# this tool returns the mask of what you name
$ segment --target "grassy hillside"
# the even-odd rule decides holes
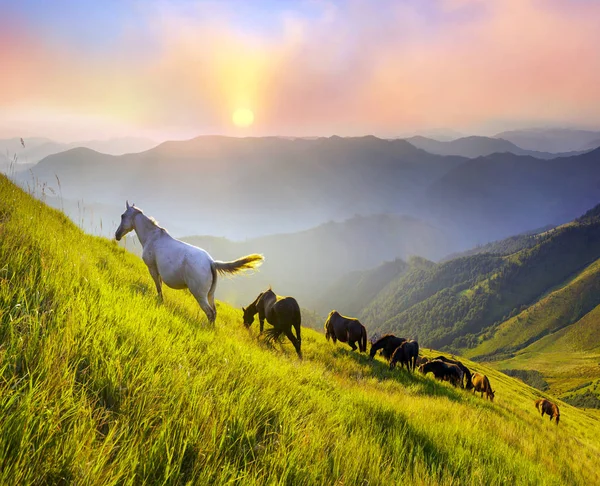
[[[470,356],[476,356],[478,360],[491,361],[490,365],[500,369],[536,371],[548,385],[549,391],[579,406],[600,408],[600,313],[598,302],[600,290],[600,259],[570,280],[541,299],[537,303],[500,325],[492,336],[473,349],[464,350]]]
[[[562,285],[600,257],[600,219],[597,208],[578,220],[532,237],[537,244],[532,245],[531,240],[517,252],[507,255],[485,253],[459,258],[428,267],[407,272],[385,288],[363,312],[364,321],[379,330],[391,329],[402,335],[417,336],[430,346],[451,346],[454,350],[475,347],[492,336],[498,324],[519,314],[554,289]],[[519,323],[518,330],[504,341],[514,347],[521,347],[546,333],[572,323],[600,303],[597,280],[598,273],[595,266],[590,275],[576,284],[587,286],[589,292],[582,293],[578,286],[574,293],[579,300],[563,296],[564,301],[575,306],[568,316],[552,311],[548,315],[556,321],[552,324],[545,318],[537,327],[517,316],[512,323]],[[481,352],[492,353],[503,346],[490,344],[490,349]]]
[[[321,334],[303,331],[304,362],[298,360],[289,344],[269,347],[243,328],[240,313],[221,302],[216,326],[210,328],[189,293],[165,289],[165,304],[158,304],[143,262],[109,241],[84,235],[66,217],[24,194],[2,177],[0,181],[0,417],[0,483],[5,484],[368,484],[552,484],[598,484],[597,458],[600,451],[600,422],[591,415],[563,403],[559,428],[538,417],[531,402],[540,394],[517,381],[473,362],[472,367],[488,373],[497,394],[494,405],[426,377],[390,371],[381,363],[326,342]]]
[[[528,345],[577,322],[600,304],[600,260],[597,260],[582,271],[543,296],[535,303],[501,324],[488,336],[482,336],[481,344],[474,348],[465,351],[465,355],[482,357],[514,353]],[[596,338],[586,344],[600,347],[600,336],[587,336]],[[558,337],[553,336],[553,343]]]

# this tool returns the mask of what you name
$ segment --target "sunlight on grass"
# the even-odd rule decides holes
[[[386,364],[327,342],[321,334],[303,329],[303,361],[298,360],[290,343],[270,345],[242,326],[241,313],[220,301],[218,323],[211,327],[188,292],[165,290],[165,303],[160,305],[143,262],[108,240],[86,236],[59,213],[26,195],[2,177],[0,183],[0,365],[2,372],[0,387],[0,484],[8,484],[316,484],[474,484],[599,484],[598,465],[600,423],[598,417],[561,403],[561,422],[559,428],[538,417],[532,402],[540,393],[501,373],[471,362],[467,364],[489,376],[497,398],[493,405],[472,394],[406,371],[390,371]]]

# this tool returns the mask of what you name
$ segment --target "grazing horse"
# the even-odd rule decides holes
[[[416,366],[418,367],[429,362],[430,360],[429,358],[422,356],[418,356],[416,362]]]
[[[441,356],[434,358],[434,360],[439,360],[447,363],[454,364],[460,367],[466,379],[465,389],[469,390],[473,388],[472,378],[472,374],[470,370],[464,365],[460,361]]]
[[[414,371],[415,369],[419,351],[419,346],[417,341],[412,340],[410,341],[406,341],[396,348],[392,355],[390,362],[390,369],[393,369],[398,361],[404,368],[405,364],[409,371]]]
[[[134,229],[143,248],[142,257],[155,283],[158,294],[162,301],[162,282],[174,289],[183,289],[188,288],[197,301],[211,323],[216,320],[217,312],[214,300],[214,293],[216,289],[218,273],[224,273],[235,274],[258,267],[264,259],[262,255],[252,254],[230,262],[215,261],[206,251],[202,249],[173,238],[166,230],[158,225],[154,219],[148,217],[137,207],[126,202],[126,210],[121,217],[121,222],[114,237],[118,241],[125,235]]]
[[[477,392],[481,392],[481,396],[483,399],[483,394],[486,393],[486,398],[493,402],[495,395],[494,391],[492,390],[491,385],[487,376],[476,372],[472,376],[473,389],[473,393]]]
[[[372,345],[376,342],[381,338],[380,334],[376,332],[376,333],[370,335],[370,336],[368,339],[369,343]]]
[[[266,332],[270,339],[278,339],[283,333],[287,336],[294,346],[299,357],[302,358],[301,347],[301,317],[300,308],[296,300],[292,297],[277,296],[270,288],[262,293],[246,308],[242,307],[244,324],[248,329],[254,320],[254,316],[258,313],[260,326],[260,334],[264,329],[264,323],[265,320],[274,327]],[[291,331],[294,326],[296,333],[296,337]]]
[[[418,371],[426,375],[427,373],[432,372],[436,379],[449,382],[455,386],[459,387],[463,380],[463,372],[457,365],[434,360],[418,366]]]
[[[559,407],[554,403],[546,399],[538,399],[535,403],[536,408],[541,412],[542,418],[546,413],[550,418],[550,422],[554,417],[556,425],[558,425],[560,417]]]
[[[365,327],[356,319],[340,315],[336,310],[332,310],[329,314],[324,326],[327,340],[332,339],[335,344],[338,339],[341,342],[347,342],[353,351],[357,349],[355,342],[359,342],[359,352],[366,352],[367,344],[367,333]]]
[[[382,353],[385,358],[389,361],[391,359],[392,355],[396,348],[407,340],[404,338],[399,338],[395,336],[390,334],[382,337],[371,346],[370,354],[370,358],[373,359],[376,353],[379,349],[383,349]]]

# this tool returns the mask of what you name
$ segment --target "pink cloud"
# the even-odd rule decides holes
[[[38,125],[52,113],[82,117],[109,132],[111,124],[140,132],[314,135],[332,133],[394,135],[407,131],[445,126],[473,132],[495,124],[543,123],[600,126],[600,57],[595,46],[600,45],[600,3],[575,1],[570,9],[554,2],[534,0],[442,0],[435,14],[396,2],[388,9],[377,8],[374,2],[354,1],[342,9],[324,2],[321,16],[307,19],[292,12],[283,12],[277,36],[238,30],[224,11],[201,11],[189,16],[165,6],[148,13],[156,50],[140,54],[134,31],[125,34],[122,51],[111,56],[82,58],[67,47],[49,44],[28,34],[10,32],[10,42],[0,42],[0,64],[8,67],[2,80],[0,126],[7,126],[19,110],[29,115],[18,118],[23,126],[40,114]],[[250,130],[234,129],[229,118],[235,108],[244,106],[255,111],[256,123]],[[75,138],[82,125],[65,123],[64,129]],[[458,11],[467,12],[455,23],[448,16]],[[468,15],[472,7],[478,7],[477,14]]]

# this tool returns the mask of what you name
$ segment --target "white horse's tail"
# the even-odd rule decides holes
[[[237,274],[259,267],[263,263],[264,259],[263,255],[257,254],[251,254],[230,262],[214,261],[213,264],[215,269],[221,274],[229,273],[230,274]]]

